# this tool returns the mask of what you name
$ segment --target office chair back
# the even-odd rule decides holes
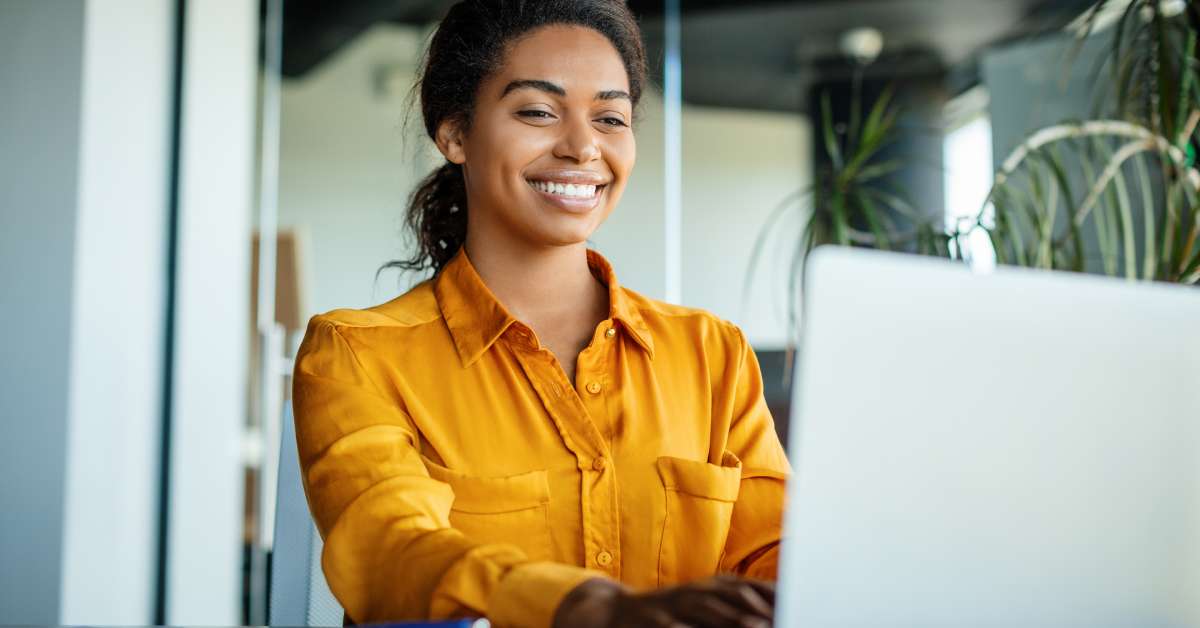
[[[301,480],[293,419],[290,403],[284,405],[281,434],[280,451],[273,553],[271,564],[269,618],[270,625],[303,626],[343,626],[343,610],[330,591],[323,575],[320,560],[323,544],[309,511]]]

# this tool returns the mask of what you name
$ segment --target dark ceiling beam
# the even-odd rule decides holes
[[[681,0],[681,9],[683,14],[730,9],[752,9],[784,4],[788,5],[829,3],[845,5],[862,0]],[[664,0],[628,0],[627,5],[637,14],[641,16],[661,16],[664,12]]]
[[[973,73],[960,70],[974,65],[972,58],[950,57],[939,65],[940,43],[958,31],[938,26],[924,29],[901,16],[891,0],[682,0],[685,24],[684,61],[684,98],[688,103],[770,110],[795,110],[807,84],[845,80],[852,68],[837,50],[836,34],[864,13],[895,21],[902,41],[870,67],[869,73],[887,75],[894,79],[919,78],[953,71],[951,90],[972,82]],[[306,75],[377,22],[424,27],[441,19],[456,0],[353,0],[345,3],[326,0],[285,0],[283,74],[290,79]],[[1021,11],[992,31],[977,29],[976,49],[1061,28],[1094,0],[971,0],[983,4],[994,2],[1017,8]],[[661,82],[663,0],[627,0],[641,21],[653,79]],[[928,0],[929,5],[956,9],[961,16],[963,0]],[[796,40],[808,41],[812,50],[798,51]]]
[[[355,0],[348,2],[331,2],[327,0],[288,0],[284,3],[282,72],[285,77],[294,78],[305,75],[375,23],[388,20],[405,21],[434,14],[448,4],[443,0]]]

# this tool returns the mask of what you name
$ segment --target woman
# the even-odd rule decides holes
[[[408,218],[421,247],[404,268],[433,268],[435,276],[388,303],[364,310],[337,310],[313,318],[296,361],[294,399],[298,441],[308,501],[325,543],[322,565],[331,588],[354,622],[487,615],[496,625],[561,626],[752,626],[769,624],[787,463],[765,404],[756,357],[738,328],[703,311],[661,303],[620,287],[608,262],[585,242],[617,205],[635,160],[634,114],[645,80],[644,52],[636,22],[621,0],[468,0],[453,7],[432,39],[419,84],[425,126],[447,162],[426,179],[412,197]]]

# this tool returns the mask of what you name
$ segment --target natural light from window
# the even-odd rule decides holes
[[[991,119],[983,112],[950,129],[944,140],[944,187],[946,230],[954,234],[956,226],[964,231],[971,229],[982,211],[985,224],[990,224],[992,215],[990,203],[985,209],[983,204],[989,193],[993,178]],[[962,238],[963,256],[973,270],[986,272],[995,268],[995,252],[985,231],[976,227]]]

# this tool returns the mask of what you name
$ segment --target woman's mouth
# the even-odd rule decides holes
[[[587,212],[595,208],[603,191],[607,184],[581,184],[534,180],[527,179],[527,183],[546,200],[559,208],[575,213]]]

